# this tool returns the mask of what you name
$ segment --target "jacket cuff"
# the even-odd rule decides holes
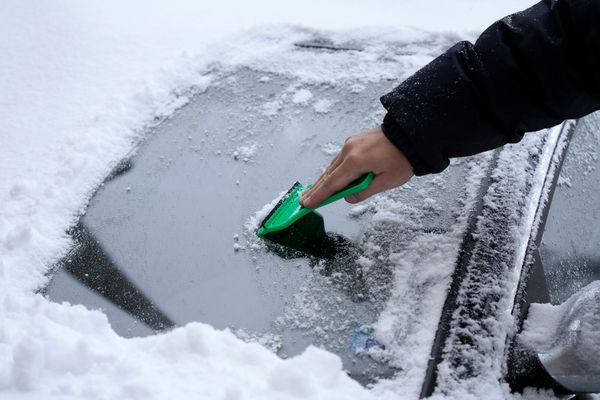
[[[383,132],[387,139],[399,149],[411,164],[415,176],[420,176],[434,172],[429,169],[426,164],[417,152],[414,146],[407,137],[400,126],[389,113],[387,113],[381,126]]]

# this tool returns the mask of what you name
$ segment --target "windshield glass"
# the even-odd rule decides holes
[[[250,69],[243,69],[221,74],[205,92],[199,94],[167,120],[159,124],[133,157],[123,162],[95,194],[79,224],[73,229],[74,249],[59,265],[46,291],[50,298],[104,309],[114,329],[123,336],[147,335],[193,321],[207,322],[217,328],[229,328],[241,338],[259,342],[284,357],[294,356],[313,344],[337,353],[352,376],[364,383],[395,374],[404,375],[417,392],[421,381],[413,376],[424,372],[476,190],[487,164],[487,157],[458,160],[443,174],[414,180],[404,187],[353,207],[341,201],[322,209],[326,229],[338,242],[324,261],[277,252],[255,236],[259,216],[269,211],[268,204],[297,180],[307,183],[319,175],[350,133],[378,125],[384,114],[377,98],[392,88],[395,81],[342,81],[336,84],[308,82],[286,75]],[[398,51],[410,55],[411,49],[398,47]],[[297,51],[316,51],[306,45]]]

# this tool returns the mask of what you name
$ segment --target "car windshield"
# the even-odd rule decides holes
[[[343,143],[343,139],[358,128],[369,128],[379,123],[384,115],[377,98],[395,85],[386,79],[373,82],[352,81],[335,84],[310,83],[284,74],[248,69],[219,74],[207,91],[195,95],[189,103],[153,129],[135,155],[124,161],[98,190],[72,234],[76,246],[59,265],[45,291],[50,298],[104,309],[114,329],[123,336],[145,335],[195,321],[230,329],[239,337],[264,344],[283,357],[297,355],[311,343],[337,353],[352,376],[364,383],[395,374],[411,375],[426,370],[432,344],[477,187],[488,162],[485,156],[455,162],[444,174],[414,180],[403,188],[352,207],[340,201],[323,209],[326,229],[345,243],[323,261],[276,252],[255,236],[258,215],[269,210],[269,203],[298,179],[307,182],[315,178]],[[410,55],[410,48],[397,46],[398,51]],[[420,380],[409,379],[417,391]],[[316,51],[304,45],[298,51]]]
[[[600,278],[600,223],[600,203],[598,199],[600,195],[600,160],[598,156],[598,148],[600,144],[600,114],[596,113],[578,120],[567,151],[554,193],[546,222],[540,247],[540,254],[552,302],[556,304],[562,303],[580,288]]]

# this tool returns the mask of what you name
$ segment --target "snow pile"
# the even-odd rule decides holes
[[[600,281],[595,281],[581,289],[562,304],[558,306],[547,304],[532,304],[521,337],[522,343],[527,345],[538,353],[546,368],[552,373],[559,375],[558,371],[568,371],[573,372],[574,367],[579,371],[585,371],[590,375],[600,376],[600,349],[598,345],[600,341]],[[575,363],[569,366],[568,362]]]
[[[206,325],[193,323],[165,334],[146,338],[126,339],[120,337],[111,330],[104,315],[98,311],[89,311],[80,306],[67,306],[50,303],[38,295],[27,298],[5,298],[2,313],[4,323],[0,335],[1,342],[14,341],[12,348],[2,345],[0,353],[2,361],[0,385],[9,391],[2,396],[35,391],[37,398],[69,398],[104,399],[109,398],[142,399],[181,398],[190,397],[224,399],[259,398],[274,396],[281,399],[315,397],[341,399],[365,395],[364,389],[341,371],[339,358],[316,348],[310,348],[300,357],[285,361],[258,344],[244,343],[228,332],[219,332]],[[244,373],[230,373],[237,370]]]
[[[372,29],[332,32],[333,40],[376,40],[379,45],[347,61],[347,70],[330,71],[327,57],[338,60],[345,55],[332,53],[318,61],[308,54],[292,53],[293,43],[320,34],[315,31],[273,25],[234,36],[211,47],[207,43],[258,21],[299,21],[324,27],[336,20],[345,28],[365,23],[364,11],[375,13],[369,24],[396,25],[400,16],[413,25],[415,14],[462,29],[465,25],[478,30],[499,16],[532,3],[524,1],[491,2],[413,2],[413,12],[407,12],[406,4],[396,5],[396,16],[384,7],[361,6],[352,18],[352,7],[337,1],[323,12],[324,3],[297,3],[299,13],[275,7],[277,1],[263,3],[278,10],[275,17],[253,3],[235,3],[238,19],[224,21],[214,15],[231,15],[226,2],[212,8],[201,2],[178,1],[167,5],[156,2],[59,2],[30,4],[9,0],[0,4],[0,50],[0,94],[2,125],[0,200],[0,380],[1,398],[167,399],[188,397],[218,399],[298,398],[355,399],[413,397],[418,384],[407,371],[404,382],[412,382],[407,394],[402,383],[389,381],[369,392],[345,375],[337,357],[313,347],[294,359],[281,360],[259,344],[245,343],[226,332],[196,322],[162,335],[128,340],[115,335],[103,313],[65,304],[52,304],[34,291],[45,283],[49,266],[65,254],[71,242],[64,231],[74,224],[96,187],[121,159],[135,149],[147,128],[161,121],[211,83],[213,71],[247,65],[278,73],[291,72],[309,81],[361,78],[363,85],[375,80],[403,78],[440,52],[451,41],[464,37],[454,33],[429,35],[414,29]],[[435,281],[448,279],[450,262],[424,254],[421,263],[438,263],[443,267],[436,273],[426,270],[418,278],[432,283],[434,292],[443,290]],[[381,339],[391,344],[399,342],[390,329],[394,314],[408,316],[410,305],[399,311],[391,301],[379,328]],[[429,41],[425,48],[410,48],[403,59],[386,59],[386,44],[405,43],[425,38]],[[439,244],[425,233],[419,242],[448,251],[455,250],[460,227],[456,228],[449,242]],[[366,253],[361,263],[367,269],[379,251],[365,237],[365,247],[372,247],[373,254]],[[486,16],[468,24],[470,13],[454,10],[462,5],[462,10],[485,10]],[[328,112],[333,104],[315,102],[316,111]],[[402,265],[403,253],[393,251],[392,264]],[[275,114],[280,107],[275,99],[265,112]],[[403,273],[399,267],[393,282],[402,283]],[[449,6],[460,19],[446,18]],[[431,336],[432,326],[416,326]],[[376,223],[387,223],[384,209]],[[432,17],[431,9],[441,11]]]

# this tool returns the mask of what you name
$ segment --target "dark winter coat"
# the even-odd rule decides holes
[[[416,175],[440,172],[448,166],[449,158],[471,155],[521,140],[525,132],[538,130],[558,124],[566,119],[577,118],[600,109],[600,0],[545,0],[524,11],[508,16],[489,27],[474,44],[465,41],[457,44],[380,99],[388,112],[382,125],[384,133],[406,156],[411,163]]]

